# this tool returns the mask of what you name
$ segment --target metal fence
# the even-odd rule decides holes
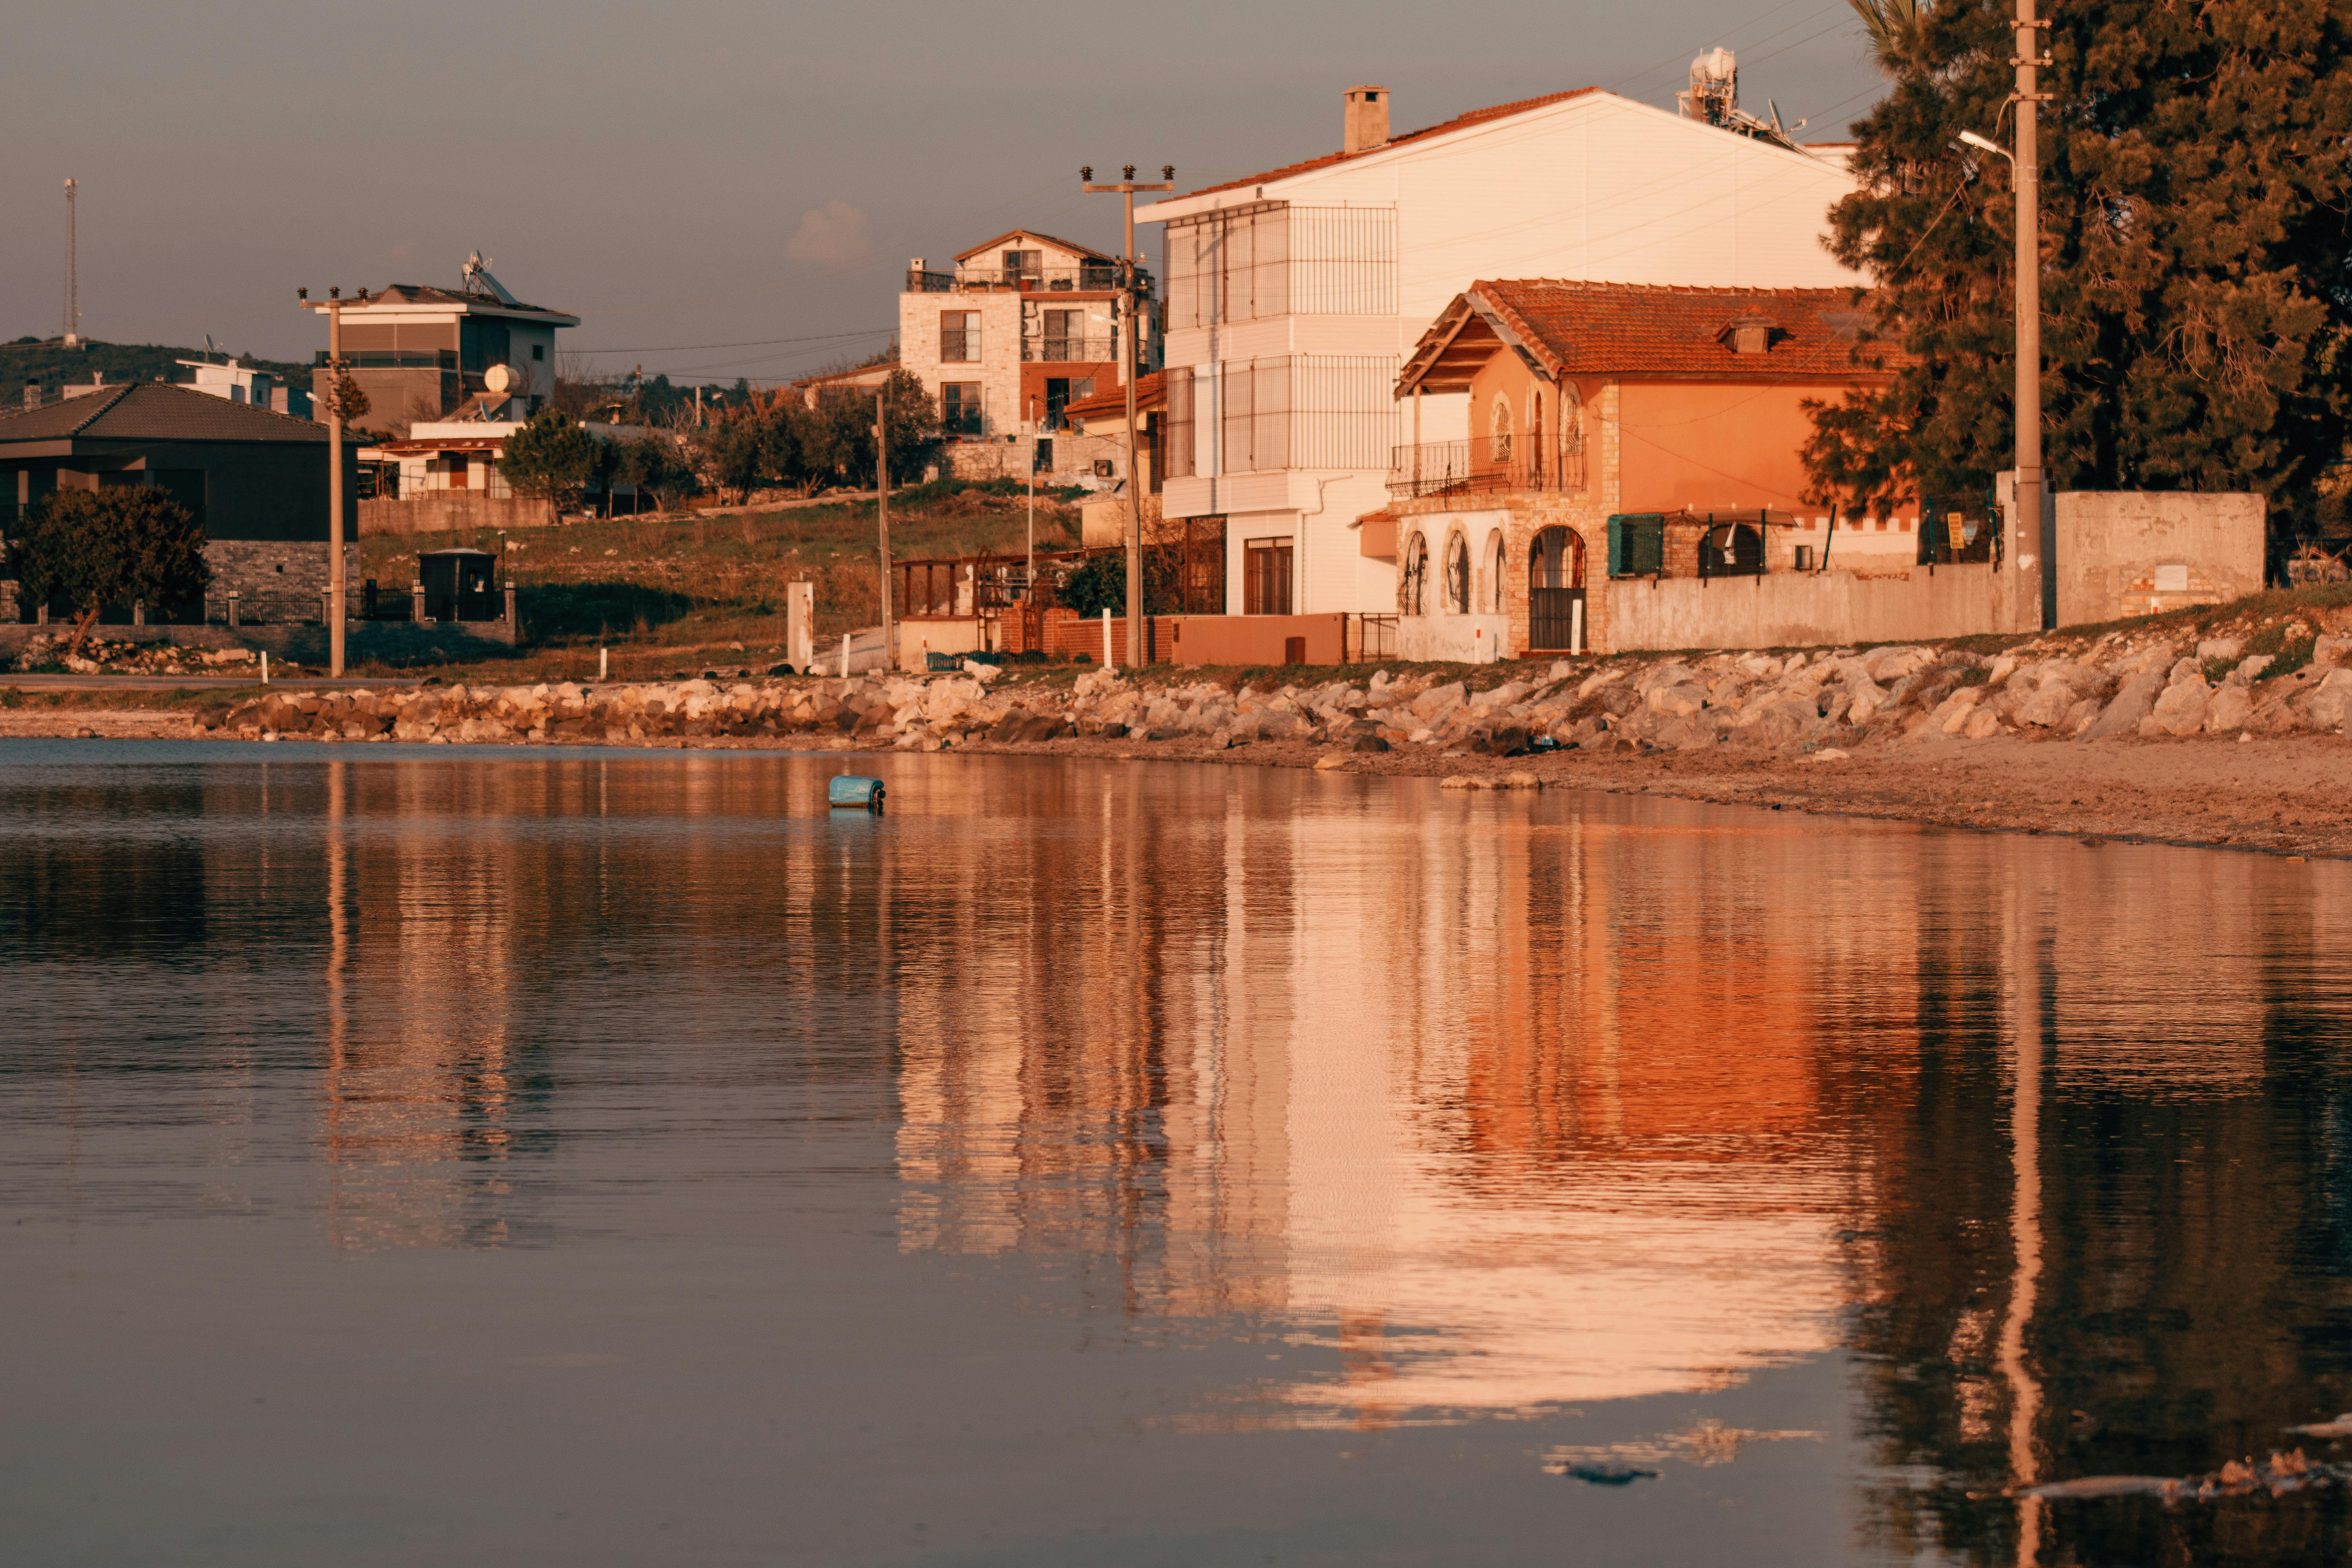
[[[1991,497],[1984,494],[1933,494],[1921,497],[1917,564],[1937,564],[1996,562],[2001,558],[2001,516]]]
[[[965,268],[951,271],[910,268],[907,274],[906,291],[918,293],[950,293],[966,291],[1065,292],[1076,291],[1111,291],[1120,287],[1118,264],[1113,260],[1060,268]],[[1139,266],[1135,270],[1136,287],[1148,295],[1152,290],[1151,274]]]
[[[1548,433],[1538,431],[1529,436],[1474,437],[1449,441],[1396,446],[1391,451],[1388,486],[1391,497],[1405,498],[1531,490],[1581,489],[1584,484],[1584,461],[1580,431],[1560,451]]]
[[[1024,338],[1022,342],[1022,360],[1026,363],[1113,363],[1118,358],[1118,341],[1115,337],[1051,337]]]

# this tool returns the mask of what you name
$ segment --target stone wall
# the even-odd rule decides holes
[[[330,585],[330,552],[326,543],[294,541],[212,540],[205,545],[205,557],[212,570],[212,583],[207,591],[207,619],[226,619],[226,595],[235,591],[239,596],[239,620],[258,623],[320,619],[321,596]],[[355,542],[344,545],[347,581],[358,582],[359,550]]]

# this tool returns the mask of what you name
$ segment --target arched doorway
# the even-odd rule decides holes
[[[1399,612],[1405,616],[1419,616],[1426,614],[1426,582],[1429,554],[1424,536],[1415,533],[1409,542],[1405,552],[1400,587]]]
[[[1764,569],[1764,537],[1761,528],[1745,523],[1728,523],[1711,526],[1702,538],[1699,552],[1699,576],[1759,574]]]
[[[1583,653],[1586,596],[1585,547],[1580,533],[1564,526],[1549,526],[1538,532],[1530,547],[1529,581],[1529,653]]]

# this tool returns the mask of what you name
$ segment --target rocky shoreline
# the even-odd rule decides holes
[[[2187,637],[2156,625],[2091,638],[2050,637],[1994,653],[1936,646],[1588,659],[1534,666],[1380,668],[1364,677],[1250,687],[1184,670],[1038,679],[976,664],[948,676],[754,679],[278,692],[100,726],[95,713],[9,711],[0,733],[163,733],[263,741],[1006,752],[1309,767],[1328,772],[1442,777],[1452,787],[1583,787],[1983,828],[2238,847],[2303,855],[2352,854],[2342,737],[2352,698],[2352,645],[2313,616],[2242,636]]]

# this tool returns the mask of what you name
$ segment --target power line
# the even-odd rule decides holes
[[[580,353],[652,353],[674,352],[698,352],[707,350],[772,346],[791,343],[822,342],[838,339],[866,337],[896,328],[878,328],[848,331],[778,339],[679,345],[619,347],[567,345],[566,352]]]

